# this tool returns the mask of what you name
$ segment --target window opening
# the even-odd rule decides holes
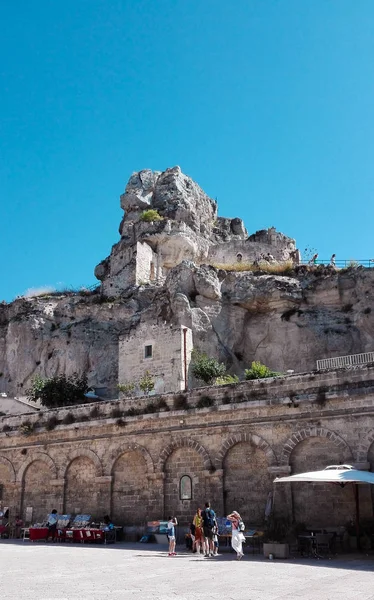
[[[181,477],[180,482],[180,499],[183,500],[191,500],[192,498],[192,481],[190,476],[186,475],[185,475]]]
[[[145,346],[144,357],[147,358],[152,358],[153,354],[153,349],[152,345],[147,345]]]

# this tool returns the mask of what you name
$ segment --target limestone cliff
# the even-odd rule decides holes
[[[190,179],[176,168],[160,173],[143,171],[132,176],[121,199],[125,215],[120,227],[121,239],[113,248],[112,254],[96,269],[103,283],[96,291],[46,295],[35,298],[21,298],[9,304],[0,304],[0,392],[22,396],[33,375],[50,376],[59,373],[86,373],[93,388],[115,389],[118,382],[118,338],[135,331],[140,323],[170,323],[191,327],[194,345],[223,360],[231,371],[240,375],[253,360],[259,360],[278,372],[292,369],[299,372],[314,369],[316,359],[374,350],[374,269],[353,268],[340,271],[321,267],[309,269],[294,264],[269,272],[257,265],[259,253],[269,253],[276,266],[281,266],[295,251],[295,241],[275,232],[274,228],[248,236],[241,219],[217,219],[216,204]],[[156,223],[141,222],[140,215],[147,207],[158,210],[162,220]],[[152,278],[152,263],[158,260],[159,276]]]

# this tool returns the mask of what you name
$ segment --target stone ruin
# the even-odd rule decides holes
[[[274,261],[297,261],[297,253],[294,240],[278,232],[272,227],[249,236],[241,218],[230,219],[217,216],[217,203],[206,195],[204,191],[189,177],[182,173],[180,167],[176,166],[163,172],[144,170],[132,174],[120,199],[124,215],[120,224],[119,231],[121,238],[112,248],[110,255],[95,268],[95,275],[101,282],[102,294],[109,296],[117,296],[130,286],[147,283],[162,284],[170,271],[184,260],[189,260],[198,265],[205,264],[223,267],[237,262],[252,263],[264,256],[270,255]],[[162,219],[149,222],[143,220],[144,211],[154,209]]]

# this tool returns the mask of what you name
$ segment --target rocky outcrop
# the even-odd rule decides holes
[[[374,269],[350,269],[342,273],[330,270],[296,273],[287,277],[264,274],[225,272],[206,266],[198,266],[191,262],[184,262],[170,272],[163,287],[146,286],[130,288],[122,297],[112,300],[95,293],[87,295],[65,295],[17,300],[9,305],[0,305],[0,391],[21,395],[36,372],[46,377],[62,372],[86,372],[91,386],[115,390],[118,377],[118,337],[135,330],[139,323],[169,323],[182,324],[192,328],[195,346],[226,362],[231,371],[240,375],[253,360],[259,360],[278,372],[292,369],[301,372],[313,369],[317,359],[374,350]]]
[[[139,324],[168,324],[183,325],[192,329],[194,345],[225,362],[231,371],[239,375],[254,360],[259,360],[277,371],[314,369],[316,359],[374,350],[374,269],[355,268],[339,271],[329,268],[291,267],[289,259],[295,252],[295,241],[271,228],[249,236],[241,220],[217,217],[217,206],[193,180],[174,167],[162,173],[146,170],[132,175],[120,200],[125,215],[120,227],[121,239],[113,246],[111,254],[96,267],[95,274],[103,284],[95,291],[19,299],[12,303],[0,305],[0,391],[22,396],[34,375],[50,376],[60,373],[86,373],[91,386],[115,391],[118,380],[118,339],[136,330]],[[281,266],[287,260],[285,274],[265,272],[258,267],[258,254],[271,254],[270,260]],[[161,219],[150,223],[142,220],[141,213],[148,209],[157,210]]]

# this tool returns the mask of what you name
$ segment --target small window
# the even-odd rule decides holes
[[[192,498],[192,482],[191,478],[187,475],[185,475],[181,477],[180,482],[180,499],[183,500],[191,500]]]
[[[236,257],[237,258],[237,262],[242,262],[242,259],[243,257],[241,253],[238,253]]]
[[[144,357],[147,358],[152,358],[153,352],[153,350],[152,345],[147,345],[145,346]]]

